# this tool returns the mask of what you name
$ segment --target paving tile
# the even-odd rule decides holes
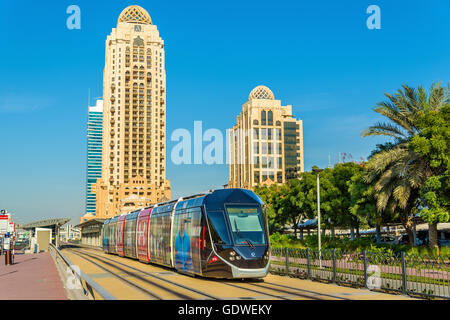
[[[49,252],[43,252],[38,254],[16,254],[14,264],[12,265],[5,265],[4,256],[0,256],[0,300],[68,300],[67,294],[54,262]]]

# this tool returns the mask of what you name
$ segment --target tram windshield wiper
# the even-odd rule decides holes
[[[247,238],[245,239],[247,243],[248,243],[250,247],[254,248],[255,247],[252,242],[248,239]]]
[[[254,248],[254,247],[253,243],[249,240],[250,239],[244,238],[245,242],[244,240],[243,243],[247,243],[249,246],[250,247]],[[234,224],[236,231],[236,233],[239,237],[239,228],[238,228],[236,220],[234,220]]]
[[[236,234],[239,235],[239,228],[238,228],[236,220],[234,220],[235,230],[236,228]]]

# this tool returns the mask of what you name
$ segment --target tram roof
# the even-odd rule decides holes
[[[244,189],[237,188],[233,189],[223,189],[217,190],[210,194],[206,195],[204,202],[205,206],[210,210],[223,209],[223,203],[234,204],[254,204],[256,203],[261,205],[265,203],[260,199],[260,197],[250,190]]]
[[[157,204],[156,205],[136,210],[127,214],[127,219],[132,219],[138,216],[140,211],[143,209],[147,209],[152,207],[152,214],[158,214],[172,211],[174,206],[176,205],[176,210],[197,207],[204,205],[210,209],[223,209],[223,203],[244,204],[255,203],[264,204],[262,200],[253,192],[247,189],[234,188],[230,189],[220,189],[214,190],[207,194],[201,194],[195,195]],[[105,224],[115,221],[123,214],[114,217],[106,221]]]

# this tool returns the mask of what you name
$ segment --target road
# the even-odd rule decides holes
[[[405,296],[380,293],[362,289],[358,289],[269,274],[264,280],[214,280],[180,274],[171,269],[151,264],[145,264],[132,259],[107,254],[93,248],[63,248],[61,252],[76,266],[116,298],[122,300],[132,300],[147,299],[153,300],[196,299],[259,300],[391,300],[411,299]]]

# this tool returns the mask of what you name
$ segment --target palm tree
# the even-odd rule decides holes
[[[403,89],[398,90],[394,95],[385,94],[389,101],[378,103],[374,111],[386,117],[389,122],[379,122],[363,131],[362,137],[381,135],[391,137],[393,141],[387,143],[387,147],[374,154],[367,163],[368,173],[366,177],[366,182],[373,183],[377,208],[380,213],[387,210],[398,214],[401,222],[407,231],[411,245],[414,245],[413,226],[413,219],[419,197],[419,190],[424,185],[426,180],[432,173],[429,164],[418,154],[409,149],[409,143],[414,136],[420,133],[417,127],[418,121],[421,114],[432,110],[437,110],[450,103],[449,90],[439,84],[433,84],[428,95],[425,89],[420,86],[416,89],[403,85]]]

